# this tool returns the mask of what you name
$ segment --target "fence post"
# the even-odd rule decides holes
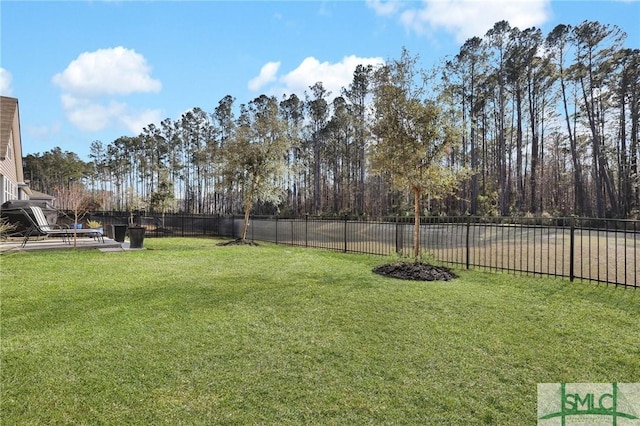
[[[634,270],[638,271],[637,270],[637,263],[638,259],[637,252],[638,247],[637,240],[638,231],[637,228],[637,221],[633,221],[633,233],[634,243],[633,247],[634,263]],[[636,273],[634,273],[634,287],[638,287],[638,277]],[[625,280],[626,282],[626,277]]]
[[[569,268],[570,266],[569,277],[571,282],[573,282],[575,277],[575,271],[574,267],[575,259],[575,218],[571,217],[570,220],[570,251],[569,255],[570,259],[570,263]]]
[[[345,213],[344,218],[344,246],[343,250],[346,254],[347,250],[347,227],[348,217]]]
[[[276,214],[275,219],[275,244],[278,244],[278,217]]]
[[[395,247],[396,255],[400,255],[399,236],[399,215],[395,215]]]
[[[231,238],[235,240],[235,221],[234,214],[232,214],[231,217]]]
[[[638,270],[637,266],[638,262],[638,222],[636,219],[633,223],[633,281],[633,286],[638,288]],[[625,276],[625,281],[627,280]]]
[[[308,220],[309,214],[307,213],[305,213],[305,247],[308,247]]]
[[[468,270],[470,267],[470,232],[471,216],[469,215],[467,216],[466,231],[466,269]]]

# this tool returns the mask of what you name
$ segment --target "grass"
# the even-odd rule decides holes
[[[218,247],[213,239],[146,239],[146,251],[113,253],[80,251],[18,253],[1,256],[1,371],[0,416],[3,424],[500,424],[535,424],[537,382],[640,382],[640,291],[601,285],[457,270],[460,279],[450,282],[406,282],[374,275],[370,268],[390,260],[385,258],[265,244],[255,247]]]

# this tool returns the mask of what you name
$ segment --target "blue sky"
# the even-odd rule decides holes
[[[197,106],[211,113],[225,95],[233,95],[239,104],[248,102],[263,93],[278,96],[295,93],[302,97],[309,86],[320,80],[334,94],[350,83],[355,65],[362,63],[377,63],[399,56],[402,47],[420,56],[423,67],[428,68],[448,56],[456,54],[464,40],[474,35],[481,36],[498,21],[503,19],[522,29],[532,26],[540,27],[545,35],[557,24],[577,24],[585,20],[618,25],[628,34],[626,46],[640,48],[640,0],[577,1],[516,0],[304,1],[23,1],[1,0],[0,5],[0,93],[19,98],[23,154],[45,152],[57,146],[87,159],[91,142],[99,140],[106,144],[123,135],[137,135],[146,124],[159,122],[165,118],[178,119],[182,113]]]

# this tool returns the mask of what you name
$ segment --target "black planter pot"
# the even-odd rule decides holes
[[[143,243],[146,229],[143,227],[133,226],[128,227],[130,243],[130,249],[139,249],[143,248]]]
[[[112,226],[112,234],[115,241],[118,242],[122,243],[124,242],[127,229],[127,225],[121,224],[115,224],[110,226]]]

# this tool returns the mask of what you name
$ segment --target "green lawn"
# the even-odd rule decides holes
[[[461,278],[451,282],[406,282],[374,275],[370,269],[391,259],[267,244],[256,247],[217,246],[217,239],[146,239],[146,251],[111,253],[76,251],[14,253],[1,256],[1,373],[0,416],[2,424],[154,424],[535,424],[537,382],[640,382],[640,291],[586,283],[457,270]]]

